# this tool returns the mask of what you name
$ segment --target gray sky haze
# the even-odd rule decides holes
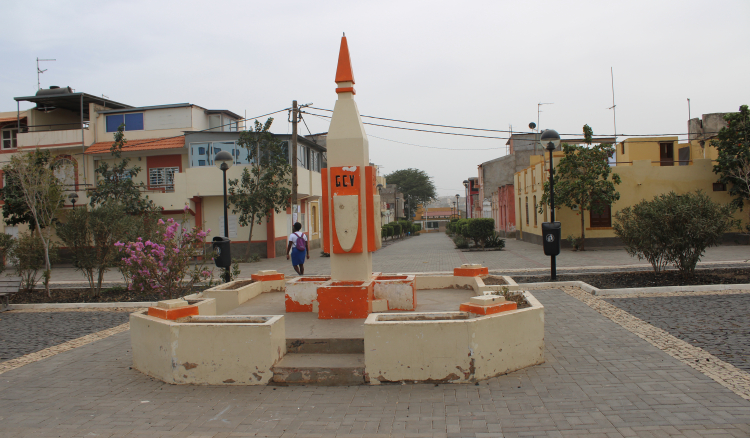
[[[618,134],[685,134],[688,116],[687,98],[691,98],[693,118],[704,113],[736,111],[739,105],[750,103],[748,40],[750,36],[750,2],[744,1],[465,1],[379,1],[375,2],[293,1],[263,2],[135,1],[1,2],[0,13],[5,19],[0,29],[0,111],[15,111],[14,97],[32,95],[37,91],[36,57],[57,59],[43,64],[42,87],[60,85],[136,106],[187,102],[213,109],[223,109],[254,116],[290,107],[292,100],[332,110],[336,98],[334,78],[341,35],[346,32],[354,71],[357,103],[362,114],[419,122],[505,130],[527,131],[529,122],[536,122],[538,102],[555,103],[543,106],[539,126],[578,136],[586,122],[600,135],[613,134],[610,68],[614,69]],[[441,195],[463,194],[462,179],[476,175],[477,164],[506,154],[505,140],[449,136],[368,126],[371,161],[383,166],[382,173],[415,166],[430,173]],[[305,119],[312,133],[327,131],[328,121],[306,114]],[[285,112],[276,115],[273,132],[290,132]],[[503,132],[486,135],[508,137]]]

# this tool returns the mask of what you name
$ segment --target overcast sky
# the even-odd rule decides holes
[[[539,127],[556,129],[562,134],[578,134],[586,122],[600,135],[614,133],[610,69],[614,69],[618,134],[686,134],[689,97],[693,118],[704,113],[736,111],[739,105],[750,103],[749,71],[750,1],[724,1],[470,1],[284,2],[129,1],[2,2],[0,34],[0,112],[17,109],[12,97],[33,95],[37,90],[36,57],[57,59],[43,64],[42,86],[59,85],[136,106],[190,102],[210,109],[228,109],[242,115],[255,116],[289,107],[293,99],[332,110],[336,97],[334,79],[341,34],[346,31],[353,64],[359,108],[362,114],[419,122],[507,130],[528,130],[528,123],[537,121],[538,102],[553,103],[542,107]],[[462,179],[477,175],[477,164],[506,154],[505,140],[448,136],[369,126],[371,161],[382,166],[382,174],[409,167],[426,170],[434,179],[439,195],[463,194]],[[308,114],[305,118],[311,132],[326,132],[329,123]],[[279,113],[273,131],[286,134],[290,130],[285,113]],[[412,145],[456,150],[429,149]]]

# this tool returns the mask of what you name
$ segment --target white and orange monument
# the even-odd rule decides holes
[[[328,134],[328,169],[322,169],[324,251],[330,254],[331,276],[303,276],[287,281],[282,273],[261,270],[249,280],[233,281],[175,300],[163,301],[145,311],[131,313],[130,327],[134,369],[172,384],[262,385],[271,384],[377,384],[391,382],[441,382],[468,383],[544,362],[544,308],[528,291],[521,291],[510,277],[503,277],[505,285],[485,284],[489,270],[479,265],[464,265],[450,273],[390,274],[372,273],[372,253],[381,247],[380,203],[373,166],[369,166],[368,140],[354,98],[354,78],[346,37],[342,37],[335,81],[338,96]],[[523,295],[524,309],[506,300],[503,291]],[[317,321],[307,330],[311,317],[297,312],[317,313],[317,318],[330,320],[361,319],[361,323],[354,321]],[[268,314],[269,307],[280,310],[282,295],[285,314]],[[417,312],[417,289],[426,304]]]

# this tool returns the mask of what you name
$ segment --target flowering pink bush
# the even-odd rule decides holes
[[[204,238],[210,230],[204,231],[193,228],[185,230],[175,220],[170,218],[166,222],[162,219],[158,220],[157,241],[144,240],[140,237],[134,242],[123,243],[118,241],[115,245],[123,255],[121,269],[128,284],[128,289],[146,293],[154,292],[170,298],[183,296],[190,293],[194,284],[211,279],[214,273],[205,267],[205,262],[200,262],[191,267],[190,263],[194,258],[203,255]]]

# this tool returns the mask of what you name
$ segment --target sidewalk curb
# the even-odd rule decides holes
[[[519,283],[519,289],[531,288],[538,289],[547,287],[550,289],[557,289],[561,287],[578,287],[591,294],[597,296],[605,297],[609,295],[622,295],[653,294],[681,292],[711,292],[729,290],[750,290],[750,284],[728,284],[706,285],[684,286],[670,286],[660,287],[638,288],[600,289],[580,281],[564,281],[560,282]]]
[[[7,309],[8,310],[48,309],[60,309],[83,308],[139,308],[155,306],[157,302],[112,302],[108,303],[50,303],[28,304],[10,304]]]

